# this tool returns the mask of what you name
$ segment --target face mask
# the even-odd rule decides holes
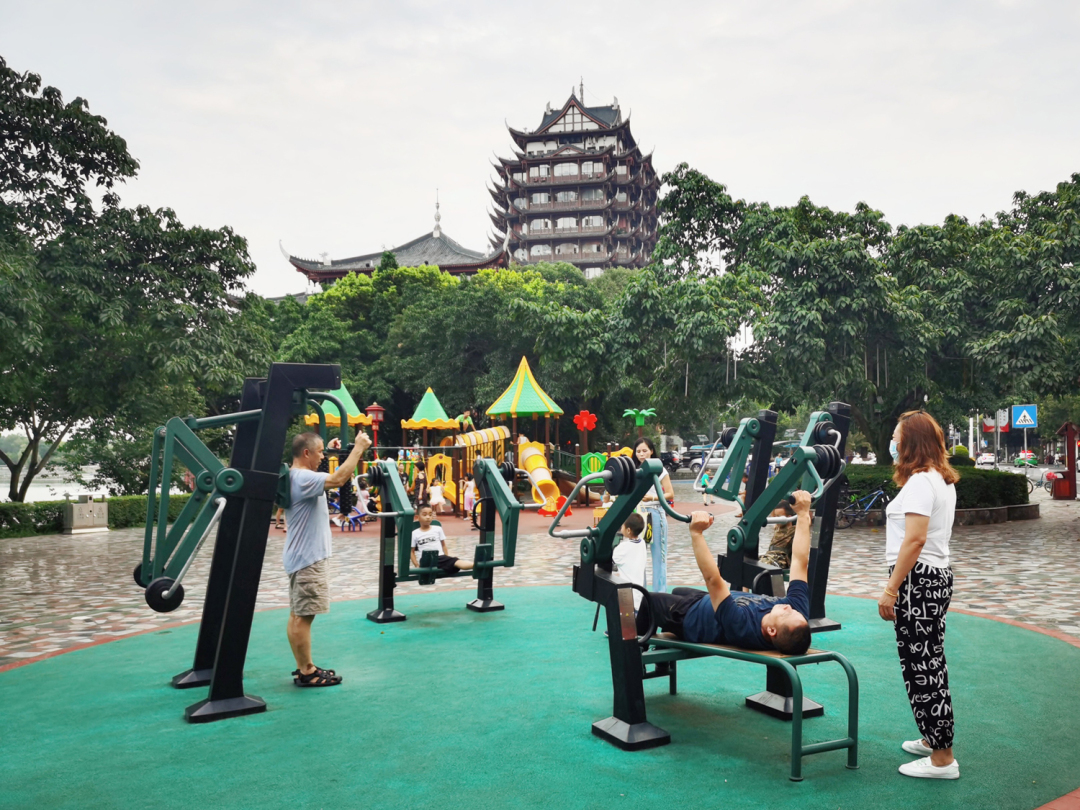
[[[898,446],[895,440],[890,441],[890,446],[889,450],[894,462],[898,461],[899,453]]]

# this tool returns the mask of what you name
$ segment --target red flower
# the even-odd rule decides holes
[[[595,428],[597,420],[597,416],[591,413],[587,410],[583,410],[573,418],[574,425],[580,430],[585,431],[590,431]]]

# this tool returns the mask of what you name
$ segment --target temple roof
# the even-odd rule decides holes
[[[490,256],[464,247],[440,231],[438,235],[429,232],[411,241],[390,249],[400,267],[412,267],[424,265],[436,265],[444,269],[462,265],[474,266]],[[301,271],[326,272],[344,272],[360,270],[371,270],[378,267],[383,251],[376,252],[339,260],[333,260],[328,263],[303,259],[289,255],[289,261]]]
[[[587,107],[577,98],[576,94],[572,94],[564,106],[560,109],[546,112],[539,127],[535,131],[540,132],[561,116],[571,104],[578,107],[583,113],[594,119],[603,126],[610,128],[620,123],[621,113],[619,106],[607,106]]]

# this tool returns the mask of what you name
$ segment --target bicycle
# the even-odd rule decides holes
[[[853,525],[856,520],[865,519],[872,509],[885,509],[890,500],[881,487],[859,498],[851,495],[851,502],[838,511],[836,519],[836,528],[846,529]]]

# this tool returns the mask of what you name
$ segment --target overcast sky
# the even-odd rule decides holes
[[[470,249],[488,249],[491,160],[512,150],[505,125],[535,129],[548,102],[559,108],[583,76],[586,104],[608,104],[616,95],[637,139],[661,173],[684,161],[724,183],[734,196],[789,205],[805,194],[817,203],[846,210],[860,200],[880,209],[894,225],[938,222],[949,212],[975,218],[1008,208],[1013,191],[1050,189],[1080,168],[1080,66],[1075,55],[1080,9],[1076,2],[893,2],[818,0],[811,2],[391,2],[53,2],[0,0],[0,52],[15,70],[36,72],[70,98],[80,94],[126,140],[142,171],[121,192],[125,203],[172,207],[187,225],[230,226],[247,238],[258,269],[249,286],[263,296],[302,291],[306,282],[280,254],[278,240],[295,256],[343,258],[401,244],[432,229],[436,187],[440,192],[443,231]]]

